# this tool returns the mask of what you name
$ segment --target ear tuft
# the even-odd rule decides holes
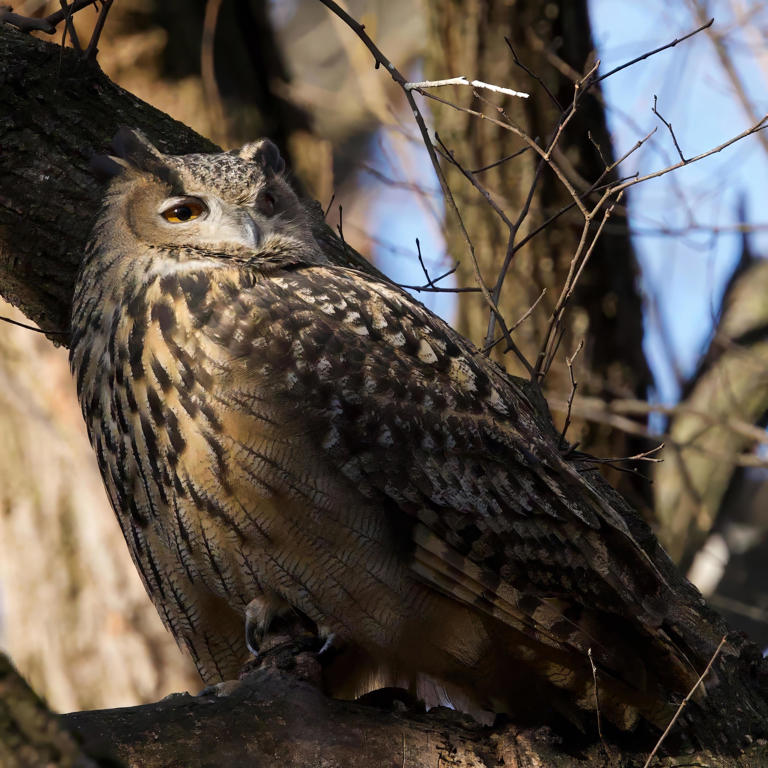
[[[146,137],[140,130],[121,127],[116,133],[111,142],[112,154],[127,161],[126,165],[132,165],[143,170],[151,171],[163,164],[164,156]]]
[[[124,172],[129,165],[123,160],[109,155],[93,155],[90,161],[90,171],[98,181],[107,182]]]
[[[259,165],[267,176],[276,175],[282,173],[285,169],[285,163],[276,145],[270,139],[261,139],[245,145],[239,150],[238,155],[243,159]]]

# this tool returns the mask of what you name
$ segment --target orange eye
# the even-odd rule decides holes
[[[175,200],[169,207],[161,211],[161,216],[170,223],[184,223],[195,219],[199,217],[207,211],[207,207],[200,199],[192,197],[188,197]]]

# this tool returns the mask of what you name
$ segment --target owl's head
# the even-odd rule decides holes
[[[97,175],[111,181],[102,213],[94,233],[96,239],[107,232],[111,240],[129,241],[165,250],[176,259],[189,260],[201,256],[258,260],[260,252],[268,254],[273,247],[284,252],[291,243],[302,250],[317,251],[305,209],[283,176],[285,165],[276,146],[266,138],[252,142],[235,151],[214,154],[168,155],[162,153],[139,131],[124,128],[119,130],[112,142],[112,154],[95,158],[91,164]]]

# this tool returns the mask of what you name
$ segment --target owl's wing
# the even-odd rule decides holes
[[[393,524],[403,531],[403,554],[419,577],[431,586],[550,646],[569,649],[585,659],[589,647],[607,667],[627,666],[627,655],[643,650],[625,645],[638,632],[667,647],[672,677],[681,688],[697,678],[694,667],[716,647],[719,627],[702,624],[695,601],[673,597],[680,586],[672,567],[650,533],[593,472],[579,469],[560,454],[556,432],[514,381],[422,305],[397,288],[354,271],[334,267],[310,266],[277,273],[258,286],[262,330],[281,351],[267,366],[288,411],[298,414],[310,444],[366,498],[392,512]],[[626,623],[636,626],[634,632],[621,632]]]

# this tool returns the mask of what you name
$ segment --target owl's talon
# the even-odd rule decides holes
[[[294,616],[294,611],[288,603],[275,595],[261,595],[249,601],[245,611],[245,640],[247,648],[256,658],[260,657],[267,633],[276,633],[280,628],[280,617]]]
[[[260,632],[260,629],[256,623],[251,621],[246,616],[245,631],[245,639],[247,648],[252,655],[257,658],[259,657],[259,651],[260,641],[263,640],[263,633]]]

